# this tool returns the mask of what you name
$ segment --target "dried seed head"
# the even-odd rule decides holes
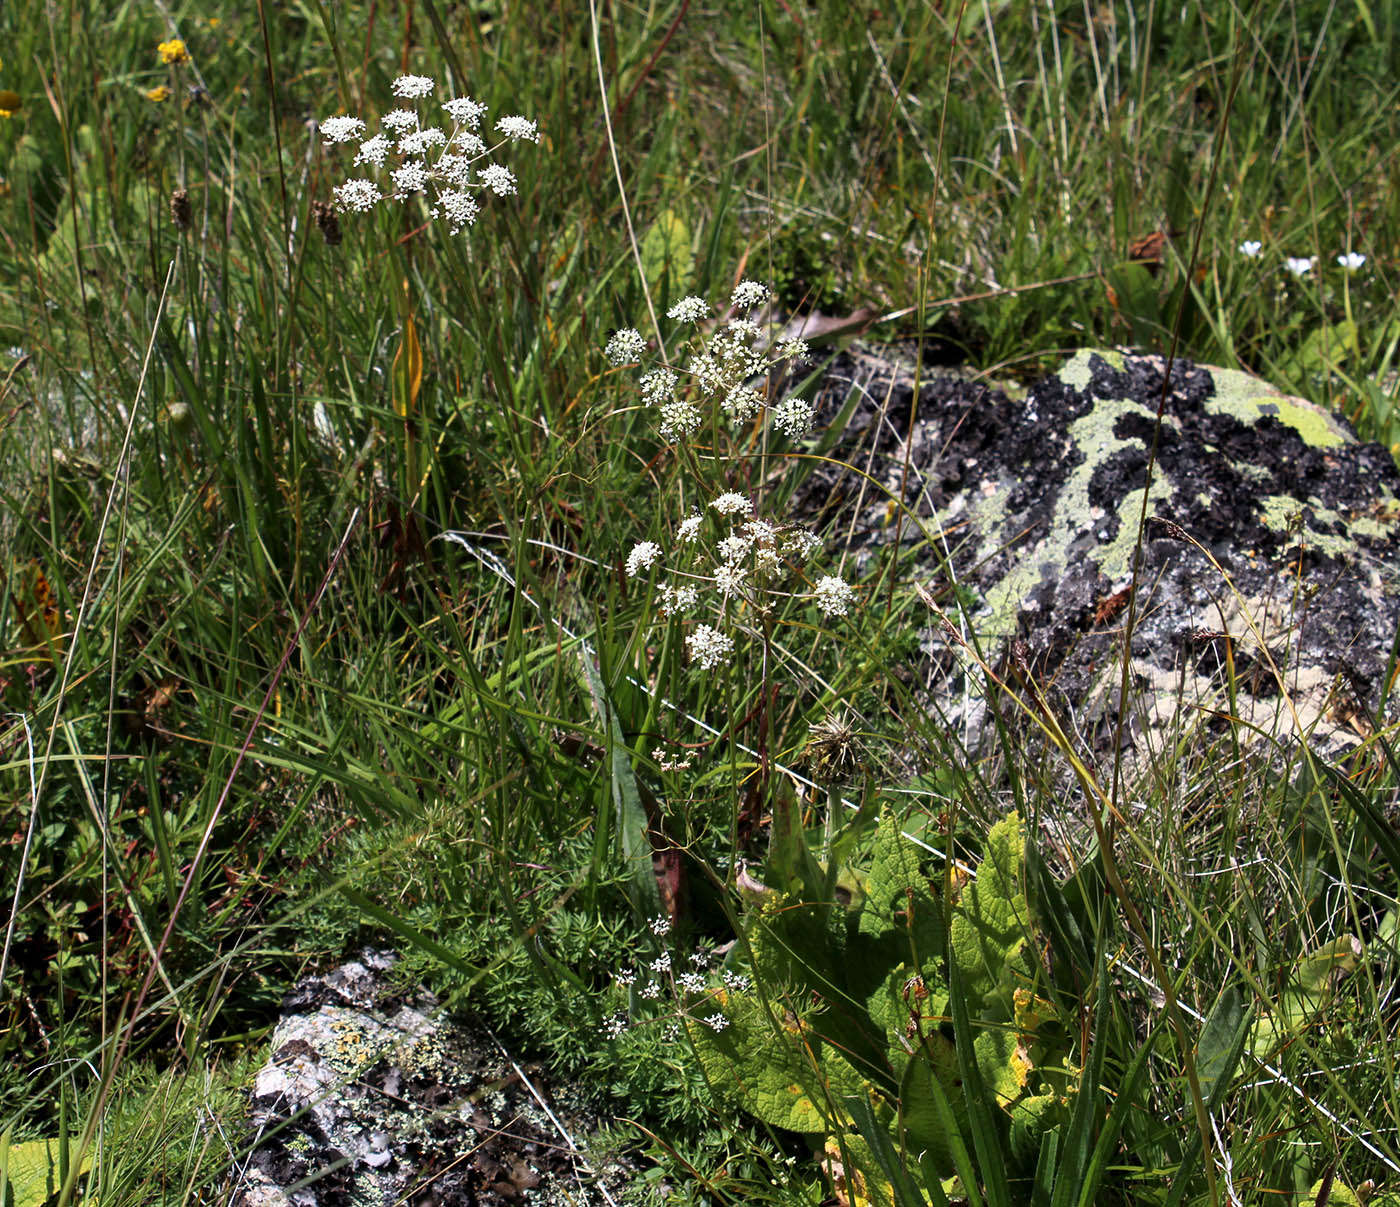
[[[858,745],[849,714],[829,714],[821,721],[811,725],[807,753],[814,777],[821,782],[832,782],[843,778],[859,765]]]
[[[191,224],[192,210],[188,189],[180,188],[173,191],[170,198],[170,210],[173,223],[180,230],[187,230]]]
[[[342,238],[338,215],[332,202],[316,201],[312,203],[312,216],[317,227],[321,232],[327,245],[334,247],[340,245]]]
[[[1192,543],[1189,536],[1182,527],[1175,522],[1164,517],[1155,515],[1148,518],[1148,522],[1155,530],[1154,535],[1159,538],[1171,540],[1186,544]]]

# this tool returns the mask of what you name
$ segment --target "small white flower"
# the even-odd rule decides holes
[[[740,993],[748,991],[751,987],[751,982],[748,977],[727,968],[722,974],[722,978],[725,985],[731,992]]]
[[[353,161],[353,165],[369,164],[381,168],[392,145],[391,141],[383,135],[379,134],[361,144],[359,151]]]
[[[752,519],[742,525],[742,530],[745,536],[755,543],[770,544],[777,538],[777,532],[773,525],[767,521],[759,519]]]
[[[391,89],[394,96],[402,98],[418,98],[430,95],[434,87],[434,81],[431,77],[412,75],[404,75],[394,79]]]
[[[402,200],[413,194],[424,191],[428,182],[428,176],[425,164],[419,160],[409,160],[390,172],[390,178],[394,186],[394,196],[396,200]]]
[[[728,1021],[722,1014],[715,1012],[708,1017],[701,1020],[715,1032],[722,1032],[728,1025]]]
[[[603,1033],[610,1041],[618,1038],[627,1030],[628,1020],[624,1014],[617,1014],[604,1021],[602,1028]]]
[[[478,128],[481,119],[487,111],[488,107],[475,101],[468,97],[458,97],[443,103],[442,108],[454,122],[472,129]]]
[[[697,539],[704,520],[703,514],[695,513],[683,520],[678,526],[676,536],[678,541],[683,544],[693,544]]]
[[[453,136],[452,143],[465,156],[472,158],[478,157],[486,153],[487,149],[486,145],[479,135],[469,130],[461,130]]]
[[[1239,244],[1238,249],[1239,253],[1248,258],[1257,258],[1262,253],[1262,242],[1257,240],[1247,240]]]
[[[1285,261],[1285,268],[1293,276],[1300,277],[1309,273],[1313,269],[1316,259],[1313,255],[1308,257],[1288,257]]]
[[[797,363],[805,362],[809,357],[809,346],[805,340],[799,338],[795,338],[779,342],[774,353],[775,358],[779,360],[791,360]]]
[[[624,987],[631,986],[637,980],[637,970],[629,968],[617,973],[614,980],[620,985]]]
[[[731,534],[717,543],[716,552],[722,563],[732,565],[746,557],[750,550],[751,542],[747,537],[739,534]]]
[[[407,132],[399,141],[396,149],[398,154],[405,156],[414,156],[423,155],[431,149],[446,146],[448,136],[436,126]]]
[[[667,915],[657,915],[650,923],[650,928],[653,934],[659,937],[667,935],[672,928],[672,921]]]
[[[708,950],[703,947],[693,950],[690,956],[690,961],[696,968],[703,969],[708,968],[709,964],[710,954]]]
[[[659,368],[648,372],[639,379],[639,386],[643,400],[650,405],[658,405],[674,396],[678,380],[674,372],[665,368]]]
[[[685,323],[697,322],[708,316],[710,308],[704,300],[693,295],[684,297],[667,311],[667,317],[675,321]]]
[[[677,979],[682,988],[691,993],[699,993],[704,992],[707,986],[707,978],[703,973],[695,972],[689,972],[682,975]]]
[[[828,575],[819,579],[812,597],[819,610],[828,617],[847,615],[849,606],[855,601],[854,590],[838,576]]]
[[[743,280],[734,290],[731,299],[731,305],[738,310],[748,310],[766,300],[769,295],[768,287],[761,283],[750,280]]]
[[[691,358],[686,367],[687,371],[694,376],[700,389],[706,393],[714,392],[724,384],[723,372],[718,362],[708,355],[698,355]]]
[[[729,340],[742,345],[746,345],[761,335],[761,329],[758,323],[748,318],[733,319],[726,325],[725,334]]]
[[[1338,255],[1336,263],[1348,272],[1355,272],[1363,266],[1367,258],[1364,254],[1354,252]]]
[[[687,400],[675,399],[663,404],[661,408],[661,435],[667,442],[673,442],[693,434],[703,424],[703,415],[695,405]]]
[[[733,650],[733,640],[710,626],[701,624],[686,638],[686,643],[689,648],[692,660],[707,670],[726,663]]]
[[[669,952],[664,952],[653,961],[650,966],[653,971],[660,973],[669,972],[673,963]]]
[[[373,181],[361,179],[347,181],[334,190],[333,194],[337,207],[344,212],[348,210],[362,212],[372,209],[376,203],[382,199],[382,195]]]
[[[725,516],[741,514],[747,515],[751,514],[751,505],[749,499],[742,494],[735,492],[725,492],[709,503],[711,507],[720,514]]]
[[[481,184],[500,197],[516,193],[516,178],[508,169],[500,165],[491,164],[481,170],[479,176]]]
[[[643,541],[634,546],[626,561],[626,572],[629,577],[635,577],[642,569],[649,569],[662,557],[662,551],[659,545],[650,541]]]
[[[381,120],[381,124],[386,128],[398,134],[417,127],[418,123],[418,115],[411,109],[395,109],[384,115]]]
[[[789,396],[781,401],[773,410],[773,421],[775,426],[791,439],[796,439],[807,434],[811,428],[814,416],[811,404],[804,400],[795,396]]]
[[[430,213],[434,219],[442,217],[448,220],[450,234],[456,235],[463,226],[473,224],[479,212],[479,206],[471,193],[458,190],[448,190],[439,195],[437,204]]]
[[[697,588],[691,585],[675,586],[668,584],[662,587],[660,598],[660,614],[664,617],[669,617],[683,613],[695,607],[699,597]]]
[[[327,145],[349,141],[359,138],[365,130],[365,122],[357,117],[347,116],[329,117],[320,123],[320,131]]]
[[[761,409],[763,398],[762,392],[743,385],[739,385],[730,390],[722,402],[722,408],[736,422],[742,422],[751,418]]]
[[[501,118],[496,122],[495,129],[503,138],[513,141],[528,141],[539,143],[540,137],[535,123],[521,116],[512,115]]]
[[[463,190],[469,187],[474,187],[471,180],[472,174],[471,165],[473,160],[467,156],[450,152],[445,152],[439,156],[433,166],[433,174],[436,179]]]
[[[677,1021],[671,1020],[663,1029],[663,1038],[667,1043],[674,1044],[679,1043],[681,1039],[681,1030],[680,1025]]]
[[[784,533],[782,548],[783,554],[803,560],[811,556],[821,548],[821,542],[812,532],[799,527],[792,527]]]
[[[661,987],[657,982],[649,982],[640,991],[641,996],[645,999],[654,1000],[660,997]]]
[[[715,574],[715,586],[726,600],[742,593],[747,576],[747,571],[741,566],[731,564],[718,567]]]
[[[630,328],[625,328],[616,332],[610,339],[605,347],[604,354],[610,364],[617,366],[641,360],[646,352],[646,342],[639,332]]]

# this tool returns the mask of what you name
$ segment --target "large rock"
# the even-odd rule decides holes
[[[595,1122],[569,1092],[548,1088],[539,1070],[514,1062],[490,1039],[445,1012],[430,992],[421,989],[405,994],[394,989],[387,974],[395,961],[392,953],[371,950],[325,974],[306,978],[289,994],[251,1095],[251,1122],[256,1130],[253,1151],[230,1191],[230,1207],[387,1207],[391,1204],[496,1207],[533,1203],[610,1204],[627,1171],[613,1164],[600,1173],[582,1149]]]
[[[841,514],[852,525],[858,558],[892,542],[899,526],[890,500],[902,495],[908,508],[901,541],[912,572],[962,633],[932,625],[923,643],[940,706],[973,733],[984,720],[982,701],[965,702],[973,659],[964,643],[977,634],[983,654],[1012,684],[1033,681],[1081,734],[1102,750],[1117,728],[1122,645],[1149,458],[1156,431],[1157,451],[1145,514],[1168,522],[1146,524],[1141,546],[1127,733],[1131,736],[1177,724],[1220,726],[1233,704],[1243,738],[1269,735],[1283,742],[1301,726],[1322,749],[1334,754],[1366,736],[1384,691],[1400,617],[1400,474],[1384,447],[1359,442],[1349,425],[1244,373],[1177,361],[1164,396],[1165,361],[1157,356],[1084,352],[1026,390],[999,389],[935,369],[923,372],[914,406],[915,364],[907,351],[858,346],[835,360],[821,385],[820,412],[828,422],[848,411],[832,454],[876,478],[889,493],[873,491],[861,476],[823,468],[798,496],[802,510]]]

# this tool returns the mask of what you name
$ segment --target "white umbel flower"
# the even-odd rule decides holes
[[[614,367],[641,360],[646,352],[646,342],[639,332],[631,328],[625,328],[616,332],[609,340],[604,351],[605,357]]]
[[[489,107],[464,96],[455,98],[443,103],[442,108],[454,122],[476,130]]]
[[[700,624],[686,639],[692,660],[703,669],[711,669],[727,663],[733,649],[733,640],[711,626]]]
[[[431,94],[435,86],[434,81],[431,77],[414,75],[403,75],[394,80],[391,87],[392,94],[401,98],[421,98]]]
[[[840,576],[828,575],[819,579],[812,597],[818,608],[825,616],[845,616],[856,597],[853,590]]]
[[[698,322],[709,315],[709,306],[703,299],[692,295],[683,298],[667,311],[667,317],[677,322],[688,323]]]
[[[749,499],[745,496],[737,492],[725,492],[710,502],[710,506],[721,515],[729,516],[741,514],[750,516],[752,508]]]
[[[629,554],[626,563],[626,572],[629,577],[634,577],[642,570],[651,568],[662,556],[662,550],[657,543],[649,541],[638,542]]]
[[[349,180],[334,189],[333,194],[338,210],[364,212],[373,208],[376,203],[383,198],[374,182],[364,179]]]
[[[743,280],[734,290],[731,299],[731,305],[737,310],[748,310],[766,300],[769,295],[768,287],[762,283],[751,280]]]
[[[505,139],[511,141],[527,141],[539,143],[540,136],[535,122],[520,116],[512,115],[498,119],[495,127],[496,131]]]
[[[329,117],[320,123],[320,131],[327,144],[341,143],[358,139],[365,131],[365,122],[357,117],[347,116]]]

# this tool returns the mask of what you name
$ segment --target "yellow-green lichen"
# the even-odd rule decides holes
[[[1259,379],[1240,371],[1215,368],[1210,370],[1215,386],[1214,396],[1206,400],[1205,407],[1211,413],[1228,415],[1251,427],[1267,416],[1272,416],[1297,432],[1310,447],[1322,448],[1339,446],[1350,442],[1350,438],[1337,421],[1319,408],[1303,400],[1281,394]]]

